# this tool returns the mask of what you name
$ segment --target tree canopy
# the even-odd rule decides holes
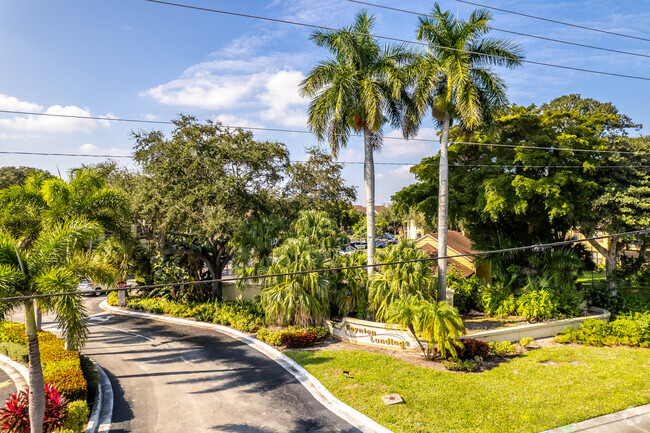
[[[182,116],[174,121],[175,127],[169,138],[159,131],[133,133],[135,144],[135,160],[142,172],[126,176],[124,182],[132,199],[137,221],[143,229],[141,234],[154,242],[161,253],[169,255],[177,254],[195,257],[203,262],[211,279],[218,279],[235,251],[231,242],[248,218],[255,215],[268,213],[276,206],[280,188],[288,163],[288,152],[282,143],[267,141],[256,141],[250,132],[222,128],[219,123],[210,121],[200,122],[194,117]],[[221,298],[221,285],[216,282],[213,286],[213,297]]]

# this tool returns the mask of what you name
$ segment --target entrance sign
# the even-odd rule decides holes
[[[403,331],[398,327],[394,327],[386,328],[384,323],[375,322],[345,317],[340,322],[328,321],[325,322],[326,326],[331,334],[338,339],[355,344],[371,345],[388,349],[404,351],[420,351],[420,348],[416,340],[407,331]]]
[[[122,307],[126,305],[126,292],[125,290],[121,290],[119,291],[118,292],[118,306]],[[118,284],[118,288],[126,288],[128,284],[124,281],[120,281]]]

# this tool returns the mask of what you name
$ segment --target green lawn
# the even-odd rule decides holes
[[[487,372],[468,374],[442,372],[411,365],[388,356],[360,351],[293,351],[284,353],[301,364],[338,398],[397,433],[402,432],[454,432],[538,432],[650,402],[650,350],[641,349],[568,346],[532,350]],[[397,392],[405,399],[405,404],[385,406],[380,396]],[[547,366],[540,363],[549,360],[556,361],[559,365]],[[345,380],[342,370],[349,370],[351,378]],[[579,360],[578,366],[568,362],[575,360]]]

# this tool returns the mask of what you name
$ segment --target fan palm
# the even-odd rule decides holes
[[[85,251],[84,247],[90,239],[96,238],[102,234],[101,227],[96,223],[80,218],[73,218],[64,223],[57,223],[41,230],[36,237],[27,242],[14,236],[4,229],[0,229],[0,297],[30,296],[61,292],[74,292],[83,277],[88,277],[100,282],[112,282],[115,270],[96,254]],[[29,354],[30,400],[29,411],[31,432],[39,433],[43,432],[43,419],[45,407],[45,395],[38,337],[36,309],[53,312],[63,335],[73,348],[80,348],[88,337],[87,317],[80,295],[40,298],[35,302],[30,301],[18,302],[3,301],[0,305],[0,320],[7,313],[21,305],[25,308],[25,322]]]
[[[429,296],[434,292],[435,281],[432,269],[428,261],[386,265],[381,267],[380,271],[374,274],[369,281],[369,306],[375,315],[375,319],[381,321],[385,319],[388,308],[392,303],[403,297],[412,296],[421,298]],[[398,244],[385,249],[377,255],[378,262],[383,263],[416,260],[424,260],[429,258],[427,253],[414,247],[413,242],[401,240]]]
[[[347,315],[351,312],[356,310],[358,319],[366,319],[364,314],[368,300],[367,285],[368,276],[364,268],[360,268],[347,269],[339,271],[335,274],[335,288],[332,293],[332,303],[337,306],[340,314]],[[336,259],[336,267],[353,267],[366,265],[366,257],[360,252],[355,252],[352,254],[339,255]]]
[[[444,302],[437,302],[424,298],[413,296],[408,296],[402,298],[390,306],[387,312],[386,326],[397,325],[401,326],[403,330],[408,329],[416,339],[426,357],[432,357],[434,347],[442,358],[457,357],[457,348],[464,347],[457,337],[465,333],[464,325],[457,309],[450,306]],[[418,336],[427,340],[428,344],[426,350],[422,345]]]
[[[341,231],[335,221],[329,218],[326,212],[322,211],[303,211],[295,222],[292,227],[292,236],[298,238],[302,238],[306,239],[308,243],[320,250],[329,259],[336,257],[341,249],[347,245],[348,241],[347,235]]]
[[[495,66],[515,67],[521,65],[523,57],[519,46],[505,40],[483,37],[489,30],[488,25],[493,16],[488,10],[475,10],[466,22],[458,21],[450,11],[443,12],[436,2],[429,17],[419,19],[417,39],[428,44],[426,52],[420,55],[408,66],[406,75],[413,88],[412,100],[407,109],[403,124],[405,136],[415,136],[429,109],[436,125],[442,128],[439,171],[438,234],[439,251],[442,256],[447,252],[448,204],[448,145],[450,128],[455,120],[465,129],[474,129],[490,121],[492,112],[507,102],[504,81],[489,68]],[[438,259],[439,301],[446,298],[446,279],[447,259]]]
[[[314,323],[318,324],[329,314],[329,298],[332,280],[327,274],[314,272],[296,275],[274,277],[265,279],[265,285],[261,295],[262,305],[268,320],[281,324],[294,324],[305,326]],[[269,274],[277,274],[308,271],[325,268],[327,263],[322,253],[311,245],[307,239],[302,239],[289,238],[282,245],[274,250],[274,256],[278,259],[268,268]]]
[[[368,263],[372,265],[375,248],[375,182],[373,152],[381,147],[382,126],[387,120],[397,127],[401,125],[400,102],[405,100],[404,84],[400,67],[410,58],[410,54],[401,46],[382,46],[370,35],[375,19],[364,11],[357,13],[352,25],[335,31],[315,31],[311,38],[318,46],[328,49],[332,56],[314,67],[307,78],[301,84],[301,95],[310,97],[308,125],[320,140],[328,140],[333,154],[337,156],[339,149],[347,145],[350,133],[362,131],[364,139],[364,185],[366,200]],[[367,268],[370,275],[373,268]]]

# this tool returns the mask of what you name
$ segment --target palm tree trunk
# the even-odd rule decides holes
[[[438,256],[447,256],[448,205],[448,140],[450,124],[450,117],[448,113],[444,113],[443,128],[441,138],[441,145],[439,163],[439,195],[438,218]],[[438,296],[438,301],[446,301],[446,290],[447,258],[438,258],[438,279],[439,283]]]
[[[34,303],[27,301],[25,304],[25,315],[26,333],[28,341],[29,365],[29,378],[30,382],[29,391],[29,407],[30,433],[42,433],[45,410],[45,394],[43,373],[42,369],[37,330]]]
[[[374,264],[375,242],[375,183],[374,160],[371,131],[366,127],[364,127],[364,184],[366,200],[367,237],[367,261],[368,265]],[[374,272],[374,267],[367,268],[368,276],[371,276]]]

